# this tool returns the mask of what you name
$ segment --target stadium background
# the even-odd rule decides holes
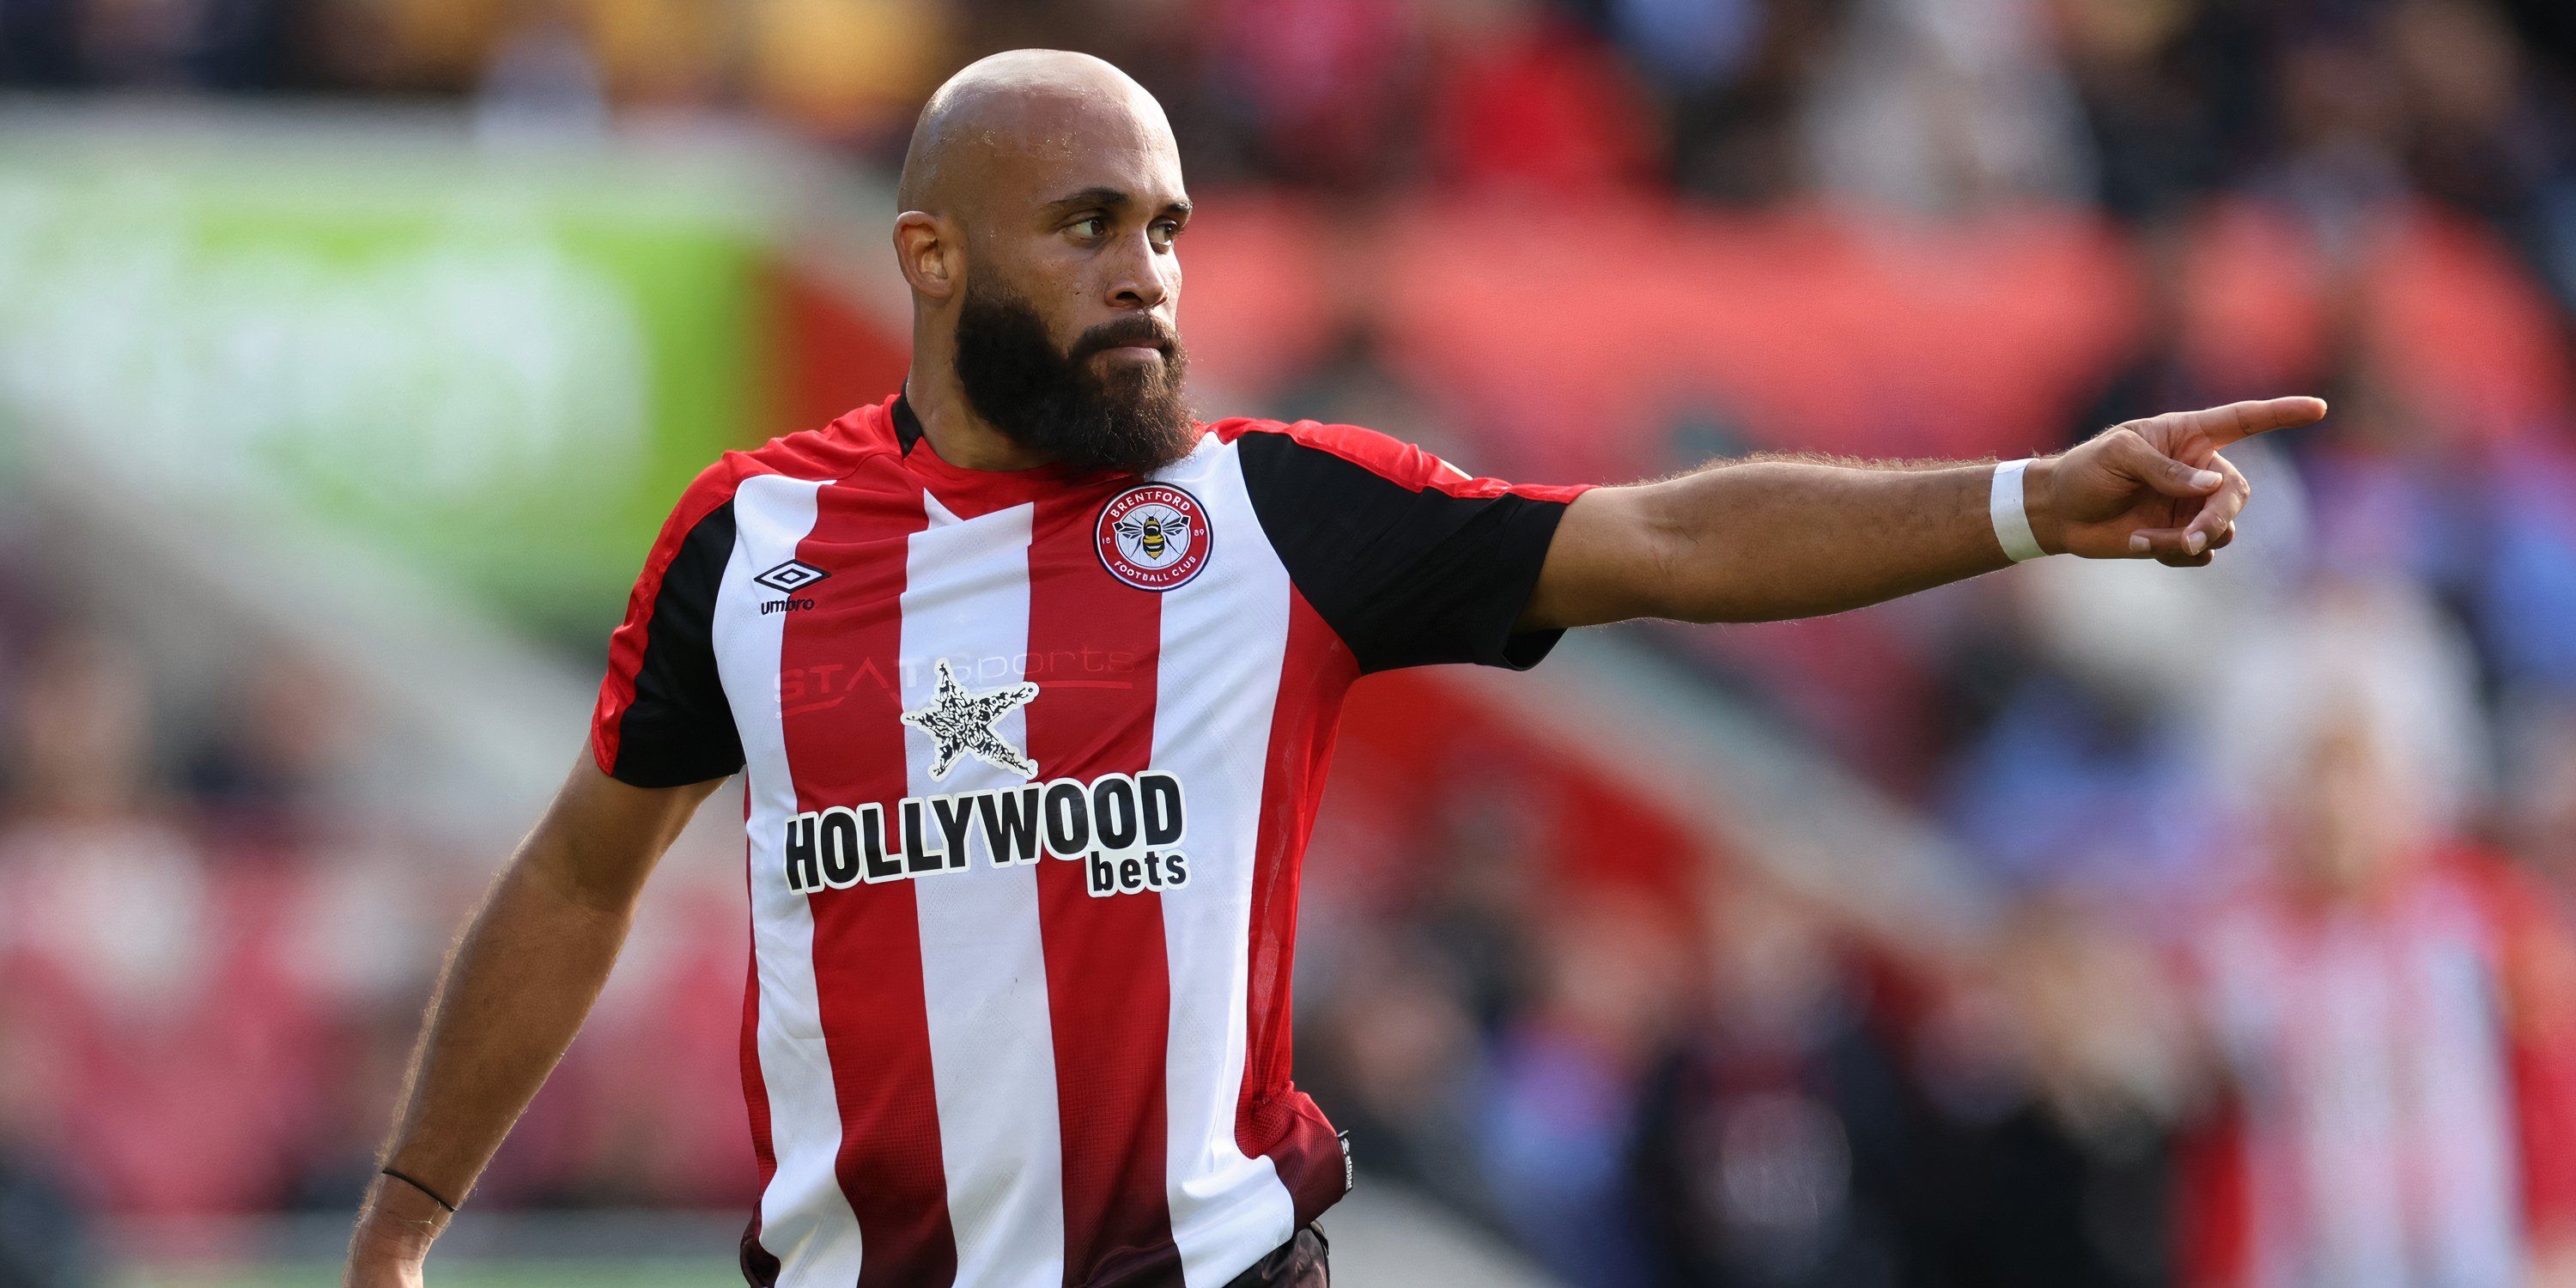
[[[982,51],[1038,43],[1110,56],[1167,104],[1198,203],[1183,316],[1202,408],[1350,420],[1417,438],[1477,472],[1540,481],[1637,478],[1752,449],[1907,456],[2038,453],[2131,414],[2292,391],[2334,400],[2330,426],[2245,453],[2261,495],[2236,551],[2203,574],[2049,561],[1879,609],[1799,625],[1592,631],[1531,677],[1429,672],[1362,686],[1310,864],[1298,990],[1301,1079],[1356,1140],[1362,1185],[1333,1224],[1345,1283],[1867,1285],[2567,1284],[2576,1269],[2576,430],[2567,349],[2576,280],[2576,18],[2557,0],[1182,0],[1066,4],[1013,0],[0,0],[0,1284],[326,1284],[444,938],[576,752],[608,629],[659,515],[703,459],[883,396],[903,367],[904,301],[882,248],[891,168],[921,94]],[[745,948],[738,849],[723,793],[659,873],[610,994],[432,1262],[443,1284],[719,1283],[751,1181],[734,1056]]]

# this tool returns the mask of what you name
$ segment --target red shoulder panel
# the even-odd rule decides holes
[[[1232,442],[1250,431],[1283,434],[1306,446],[1330,453],[1414,491],[1433,489],[1461,498],[1480,499],[1509,494],[1536,500],[1570,502],[1593,485],[1533,485],[1471,475],[1418,446],[1369,428],[1305,420],[1289,422],[1237,417],[1211,423],[1208,428],[1224,442]]]

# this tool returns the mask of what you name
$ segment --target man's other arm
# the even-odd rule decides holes
[[[648,873],[719,779],[680,787],[640,788],[610,778],[586,754],[488,894],[445,966],[430,1004],[383,1165],[460,1204],[516,1119],[570,1043],[609,975]],[[426,1193],[398,1179],[380,1176],[367,1194],[353,1236],[345,1282],[351,1288],[409,1288],[422,1284],[422,1260],[450,1214]]]
[[[1542,630],[1648,617],[1703,622],[1775,620],[1842,612],[1996,569],[2008,563],[1989,516],[1992,464],[1871,465],[1798,458],[1758,458],[1714,466],[1662,482],[1591,490],[1571,503],[1560,524],[1519,629]],[[2327,411],[2315,398],[2283,398],[2155,417],[2118,426],[2062,454],[2032,462],[2024,474],[2025,512],[2042,550],[2096,558],[2152,558],[2176,566],[2199,566],[2228,542],[2251,489],[2219,450],[2258,432],[2313,423]]]

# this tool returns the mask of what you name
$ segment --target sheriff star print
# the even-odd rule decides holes
[[[1034,777],[1038,766],[993,727],[1009,711],[1035,698],[1040,686],[1026,682],[979,694],[969,692],[956,678],[947,659],[938,660],[936,689],[930,705],[901,714],[901,720],[931,736],[937,753],[929,775],[934,780],[944,779],[960,756],[970,754],[990,764],[1025,777]]]

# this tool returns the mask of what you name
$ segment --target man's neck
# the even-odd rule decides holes
[[[904,398],[921,424],[924,436],[940,459],[959,468],[989,471],[1016,471],[1047,464],[1048,460],[999,431],[972,409],[951,371],[914,368],[904,383]]]

